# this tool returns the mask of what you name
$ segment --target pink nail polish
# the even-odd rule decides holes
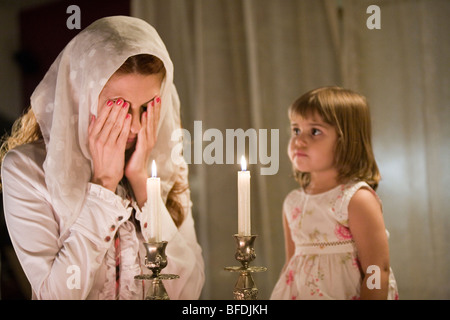
[[[122,99],[118,99],[116,102],[116,104],[120,106],[123,102],[123,100]]]
[[[129,114],[128,114],[126,115],[126,119],[128,119],[132,116]]]
[[[127,102],[126,101],[123,105],[124,110],[125,109],[129,107],[129,103]]]
[[[107,103],[107,106],[112,106],[113,105],[113,101],[111,100],[110,99]]]
[[[160,97],[157,97],[156,99],[156,103],[160,103],[161,100]]]

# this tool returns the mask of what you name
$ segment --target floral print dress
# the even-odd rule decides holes
[[[373,191],[366,182],[358,182],[345,185],[340,185],[326,192],[309,196],[299,189],[293,190],[286,198],[283,205],[283,211],[286,216],[292,239],[295,244],[295,253],[281,273],[272,293],[271,299],[359,299],[362,279],[356,248],[348,224],[348,205],[353,195],[361,188],[366,188]],[[388,299],[398,299],[397,285],[391,269],[389,279]]]

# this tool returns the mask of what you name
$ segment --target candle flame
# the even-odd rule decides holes
[[[247,166],[245,157],[243,155],[241,158],[241,167],[242,171],[246,171],[247,170]]]
[[[157,177],[157,173],[155,161],[154,159],[152,162],[152,177]]]

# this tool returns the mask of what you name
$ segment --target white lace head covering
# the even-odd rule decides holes
[[[177,169],[171,159],[171,151],[175,143],[171,139],[172,132],[180,126],[180,105],[178,95],[173,82],[173,65],[165,46],[155,29],[143,20],[126,16],[115,16],[100,19],[90,25],[70,41],[54,62],[45,76],[31,96],[31,105],[41,129],[45,141],[47,152],[44,168],[46,184],[52,199],[52,204],[61,219],[61,234],[68,230],[78,215],[86,193],[86,188],[91,176],[92,161],[88,147],[88,123],[91,115],[97,115],[98,101],[99,94],[110,77],[130,56],[141,54],[151,54],[162,60],[167,72],[161,88],[161,115],[158,127],[158,139],[150,157],[156,161],[161,184],[162,196],[164,202],[176,179],[175,173]]]

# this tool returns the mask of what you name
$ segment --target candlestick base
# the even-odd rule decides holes
[[[152,271],[152,274],[148,274],[136,275],[134,278],[137,280],[151,280],[149,291],[148,289],[145,299],[148,300],[170,300],[163,283],[162,280],[170,280],[179,278],[179,275],[169,274],[160,274],[161,270],[165,268],[168,262],[165,252],[166,247],[168,243],[167,241],[160,242],[144,243],[147,252],[145,260],[145,266]]]
[[[265,267],[261,267],[249,266],[249,263],[257,257],[254,248],[254,242],[257,236],[258,235],[243,236],[235,234],[234,236],[237,243],[237,247],[235,255],[235,259],[240,262],[242,266],[225,267],[224,269],[231,272],[239,272],[240,274],[234,288],[233,293],[234,300],[257,300],[258,290],[252,277],[251,273],[256,272],[263,272],[268,269]]]

